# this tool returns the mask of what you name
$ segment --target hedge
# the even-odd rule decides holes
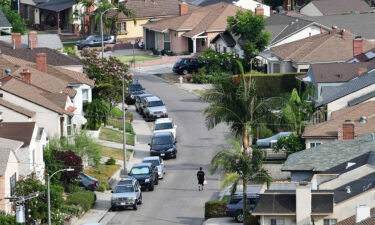
[[[211,218],[220,217],[224,217],[225,215],[226,204],[228,204],[224,201],[207,201],[205,204],[205,217],[206,219]]]
[[[66,203],[69,205],[74,205],[82,207],[82,208],[84,211],[88,211],[92,206],[95,203],[96,199],[95,193],[90,191],[78,191],[73,193],[69,196],[68,197]]]
[[[8,215],[6,214],[2,211],[0,211],[0,224],[3,225],[17,225],[15,216],[11,215]]]

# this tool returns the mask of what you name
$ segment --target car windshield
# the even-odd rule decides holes
[[[114,189],[114,193],[119,193],[130,192],[134,192],[134,187],[131,185],[123,185],[119,186],[116,186],[115,191]]]
[[[142,162],[146,163],[150,163],[155,166],[161,165],[160,164],[159,160],[146,160]]]
[[[155,130],[162,130],[169,129],[173,129],[173,127],[172,123],[157,123],[159,124],[155,124]]]
[[[177,65],[179,65],[182,61],[182,59],[178,59],[175,63]]]
[[[153,140],[152,144],[157,145],[163,145],[170,144],[172,143],[172,139],[171,136],[161,136],[157,137],[154,137]]]
[[[164,106],[164,103],[161,101],[151,101],[150,103],[149,101],[147,107],[151,107]]]
[[[90,41],[91,40],[95,39],[96,36],[95,35],[91,35],[87,37],[86,40]]]
[[[139,84],[133,84],[128,87],[130,91],[138,91],[143,90],[142,86]]]
[[[138,175],[149,174],[149,168],[147,167],[135,167],[137,168],[132,168],[131,173],[133,175]]]

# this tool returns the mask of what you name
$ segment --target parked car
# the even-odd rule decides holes
[[[133,177],[138,180],[138,181],[142,188],[146,188],[150,191],[154,191],[154,185],[158,185],[158,171],[156,167],[150,163],[142,163],[138,164],[134,164],[128,175]]]
[[[145,157],[142,162],[145,163],[150,163],[157,167],[158,171],[158,177],[159,179],[163,179],[164,178],[165,170],[164,162],[162,158],[158,156],[154,156],[152,157]]]
[[[203,65],[204,64],[197,59],[195,58],[179,58],[175,63],[173,67],[173,72],[174,72],[181,75],[185,75],[189,73],[198,72],[199,68],[201,68]]]
[[[135,96],[135,107],[137,112],[141,115],[143,115],[143,111],[142,102],[144,98],[149,97],[154,95],[146,93],[145,93],[143,94],[142,94]]]
[[[125,103],[129,105],[131,104],[135,104],[135,98],[137,95],[144,94],[144,89],[141,84],[137,83],[133,83],[128,86],[128,91],[127,95],[125,99]]]
[[[151,143],[149,143],[150,149],[150,155],[153,156],[159,156],[163,158],[176,158],[177,156],[177,148],[175,144],[177,142],[175,142],[173,134],[170,132],[161,132],[157,133],[154,133],[152,137]]]
[[[225,212],[225,215],[229,217],[233,217],[237,222],[241,222],[242,223],[244,218],[243,213],[243,196],[241,195],[234,195],[228,200]],[[259,195],[255,194],[248,194],[247,198],[248,200],[247,204],[248,208],[248,211],[251,212],[253,211],[259,198]]]
[[[129,177],[124,179],[117,184],[115,188],[112,192],[111,203],[111,208],[114,210],[121,207],[122,208],[131,207],[135,210],[137,210],[137,206],[141,204],[142,204],[142,197],[141,188],[138,181],[134,178],[133,177]]]
[[[78,50],[82,50],[83,48],[90,47],[101,47],[102,45],[102,41],[101,35],[89,35],[85,40],[81,40],[76,42],[76,47],[77,45]],[[109,44],[114,44],[116,43],[116,39],[114,35],[103,35],[104,45]]]
[[[167,109],[162,100],[158,97],[154,96],[149,96],[151,97],[145,97],[142,102],[143,117],[147,120],[145,121],[150,121],[154,120],[158,118],[163,118],[168,117]]]
[[[79,184],[85,188],[86,190],[95,191],[99,185],[99,183],[97,179],[90,176],[82,172],[80,172],[78,178]]]
[[[153,128],[153,133],[158,133],[167,131],[172,133],[174,137],[175,140],[177,140],[176,131],[177,127],[170,118],[159,118],[161,119],[156,119],[155,124],[155,125]]]

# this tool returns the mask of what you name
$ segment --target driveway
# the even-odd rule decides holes
[[[220,189],[220,183],[218,175],[210,176],[207,170],[211,159],[215,152],[225,143],[225,139],[229,134],[225,126],[221,126],[209,131],[205,128],[204,117],[201,112],[207,105],[200,101],[196,95],[187,92],[169,84],[163,80],[155,76],[142,74],[136,71],[136,77],[145,88],[147,92],[157,95],[164,101],[168,109],[170,116],[178,126],[179,143],[177,143],[178,151],[177,159],[166,160],[166,176],[156,187],[154,192],[143,192],[144,203],[139,207],[138,211],[129,210],[116,212],[113,218],[106,224],[147,225],[159,225],[178,224],[201,225],[204,220],[204,204],[207,200],[216,199]],[[198,191],[196,173],[201,165],[206,173],[208,183],[204,191]],[[138,140],[145,143],[149,142],[150,137],[142,137]]]

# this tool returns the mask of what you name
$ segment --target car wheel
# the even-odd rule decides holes
[[[138,201],[138,205],[141,205],[142,203],[142,195],[140,195],[140,197]]]
[[[182,72],[183,75],[187,75],[188,74],[188,70],[186,69],[185,68]]]
[[[242,223],[244,219],[244,216],[242,211],[241,211],[237,212],[237,214],[235,216],[236,223],[237,222]]]
[[[151,183],[149,187],[149,191],[154,191],[154,183]]]
[[[138,209],[137,203],[136,202],[133,206],[133,209],[136,210]]]
[[[177,157],[177,152],[176,152],[173,157],[173,159],[176,159]]]
[[[136,112],[139,113],[139,111],[137,107],[136,108]]]
[[[158,185],[159,181],[157,177],[155,180],[155,185]]]

